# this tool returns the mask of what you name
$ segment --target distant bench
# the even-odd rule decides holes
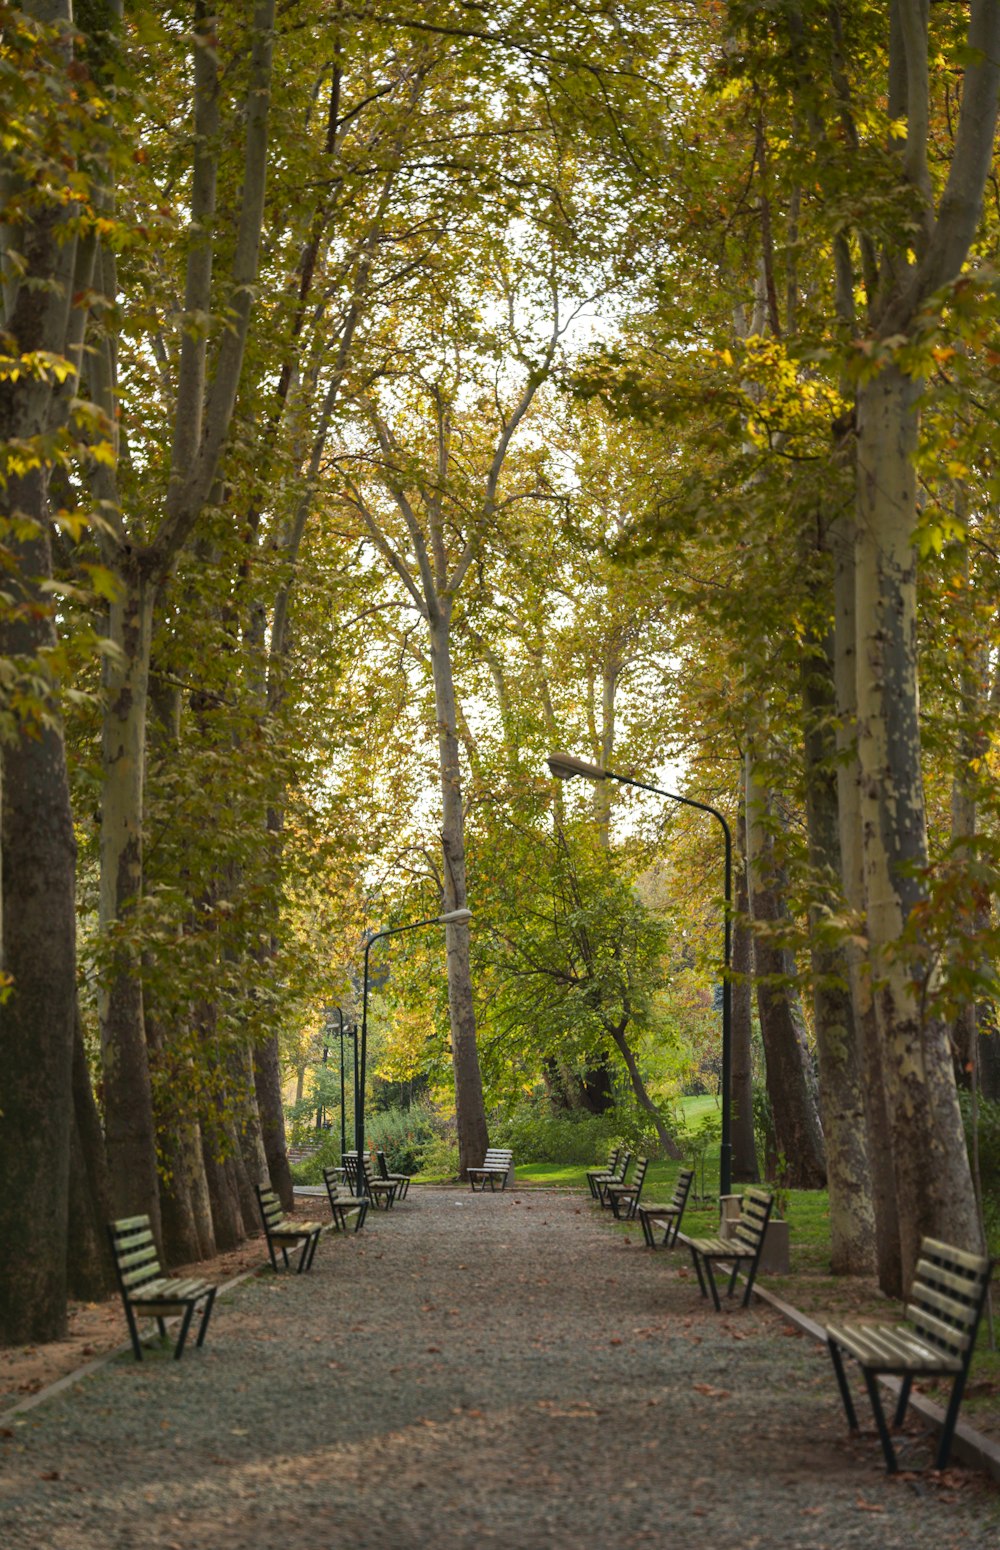
[[[514,1170],[512,1150],[501,1148],[488,1148],[482,1165],[468,1167],[467,1172],[471,1188],[475,1192],[478,1183],[480,1190],[484,1192],[488,1182],[491,1192],[495,1190],[496,1184],[499,1180],[502,1189],[506,1189],[508,1181]]]

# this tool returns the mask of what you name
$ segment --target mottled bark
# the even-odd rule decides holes
[[[750,913],[755,926],[754,939],[755,988],[767,1071],[767,1085],[778,1148],[785,1160],[786,1182],[797,1188],[821,1188],[827,1182],[815,1082],[798,991],[794,983],[795,965],[791,954],[773,938],[787,922],[786,889],[773,855],[773,844],[767,831],[768,795],[759,781],[753,761],[748,756],[746,806]]]
[[[489,1143],[478,1055],[471,977],[469,925],[446,926],[447,968],[460,1169],[463,1178],[468,1167],[480,1165]],[[442,809],[442,847],[444,863],[444,908],[446,912],[467,907],[464,822],[450,638],[450,605],[445,601],[430,626],[431,652],[437,720]]]
[[[279,1054],[276,1036],[272,1035],[254,1049],[254,1076],[263,1143],[271,1186],[277,1193],[285,1211],[291,1211],[293,1203],[293,1188],[287,1152],[287,1142],[281,1092],[282,1087]]]
[[[919,384],[890,365],[859,391],[858,510],[855,580],[858,627],[858,738],[866,910],[876,987],[874,999],[880,1029],[894,1163],[904,1283],[912,1271],[922,1235],[931,1234],[972,1250],[980,1246],[980,1232],[951,1059],[948,1028],[924,1012],[920,980],[932,971],[916,940],[910,952],[899,952],[900,937],[924,897],[920,874],[927,861],[918,707],[916,624],[916,559],[912,536],[916,503],[915,470]]]
[[[875,1220],[871,1194],[866,1122],[858,1032],[855,1026],[846,961],[839,946],[825,946],[822,931],[825,913],[838,909],[840,864],[834,723],[833,635],[807,639],[801,662],[808,848],[816,889],[810,913],[814,1027],[819,1069],[819,1094],[830,1202],[831,1267],[836,1274],[869,1274],[875,1266]]]
[[[78,1017],[74,1040],[72,1084],[74,1117],[71,1151],[67,1245],[68,1290],[71,1296],[84,1301],[98,1301],[112,1294],[116,1285],[106,1226],[111,1217],[110,1185],[100,1116],[95,1099]]]
[[[143,847],[143,801],[149,658],[155,588],[139,565],[129,568],[120,598],[110,606],[109,633],[118,653],[105,659],[105,713],[102,734],[101,861],[100,922],[110,941],[111,967],[101,986],[100,1010],[106,1144],[115,1216],[148,1214],[159,1239],[160,1223],[154,1120],[143,1006],[142,976],[137,921],[142,891]]]
[[[837,792],[842,891],[853,920],[844,948],[862,1078],[879,1285],[887,1295],[900,1297],[903,1292],[894,1168],[885,1083],[882,1070],[882,1049],[872,993],[871,968],[861,938],[864,898],[859,771],[857,751],[857,663],[854,523],[845,516],[831,533],[834,562],[835,623],[834,634],[834,677],[836,698]]]

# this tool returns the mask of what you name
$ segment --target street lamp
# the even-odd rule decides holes
[[[563,752],[553,752],[547,760],[550,771],[557,779],[566,780],[581,777],[595,782],[610,780],[657,794],[679,803],[711,814],[723,829],[725,862],[724,885],[724,945],[722,1003],[722,1105],[720,1161],[720,1195],[731,1194],[732,1174],[731,1111],[732,1066],[732,987],[731,983],[732,927],[732,839],[728,822],[720,811],[709,804],[697,801],[611,771]]]
[[[363,985],[363,1007],[360,1043],[360,1071],[356,1081],[355,1126],[355,1150],[357,1155],[358,1177],[358,1193],[364,1193],[364,1180],[362,1159],[364,1151],[364,1093],[367,1045],[367,1007],[369,976],[369,952],[374,943],[387,937],[431,925],[464,925],[472,919],[472,912],[466,908],[460,908],[439,915],[372,934],[365,943]]]

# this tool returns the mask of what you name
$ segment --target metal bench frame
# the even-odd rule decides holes
[[[636,1213],[641,1223],[646,1244],[651,1248],[656,1248],[655,1226],[660,1225],[664,1231],[663,1245],[668,1248],[676,1245],[682,1219],[694,1180],[694,1169],[682,1169],[679,1174],[671,1201],[665,1204],[650,1203],[638,1205]]]
[[[907,1322],[893,1326],[833,1325],[827,1327],[828,1346],[850,1430],[858,1432],[858,1423],[843,1364],[843,1353],[852,1356],[861,1366],[888,1472],[893,1473],[899,1468],[879,1393],[878,1374],[898,1375],[902,1380],[892,1425],[898,1428],[903,1422],[914,1378],[954,1378],[937,1452],[936,1468],[946,1467],[994,1262],[925,1236],[923,1240],[904,1316]]]
[[[471,1188],[475,1192],[477,1179],[482,1193],[488,1185],[494,1193],[497,1180],[501,1180],[501,1189],[506,1190],[510,1170],[513,1165],[513,1153],[511,1149],[499,1148],[489,1148],[486,1153],[483,1164],[466,1168]]]
[[[279,1268],[275,1249],[280,1250],[285,1268],[291,1268],[287,1249],[301,1243],[301,1250],[296,1272],[300,1274],[310,1269],[322,1230],[322,1224],[314,1222],[299,1222],[283,1216],[280,1202],[275,1192],[257,1185],[255,1189],[272,1267],[277,1272]]]
[[[397,1191],[396,1199],[402,1200],[406,1198],[410,1184],[410,1177],[404,1174],[389,1171],[383,1148],[377,1148],[375,1154],[376,1163],[381,1180],[395,1184]]]
[[[710,1291],[717,1312],[722,1310],[712,1264],[717,1261],[730,1262],[732,1266],[726,1297],[732,1297],[738,1272],[744,1267],[747,1278],[742,1304],[745,1308],[749,1303],[773,1203],[771,1192],[749,1187],[744,1191],[740,1216],[734,1226],[734,1236],[730,1239],[687,1239],[702,1295],[707,1296]]]
[[[631,1183],[609,1183],[604,1186],[602,1205],[610,1205],[616,1220],[630,1220],[634,1218],[649,1165],[649,1158],[643,1157],[637,1160],[636,1168]]]
[[[175,1360],[181,1359],[197,1304],[204,1302],[196,1344],[203,1346],[218,1287],[199,1278],[166,1278],[160,1268],[149,1216],[140,1215],[115,1221],[107,1225],[116,1277],[124,1308],[135,1358],[140,1361],[144,1358],[136,1320],[136,1312],[155,1318],[161,1338],[167,1338],[165,1318],[181,1313],[183,1317],[174,1352]]]
[[[591,1195],[595,1199],[599,1198],[594,1181],[599,1178],[604,1179],[617,1176],[617,1169],[622,1149],[618,1147],[611,1147],[607,1162],[602,1168],[588,1169],[586,1176]]]
[[[324,1183],[326,1187],[332,1216],[334,1229],[347,1231],[347,1216],[352,1213],[356,1213],[355,1233],[364,1225],[369,1206],[367,1196],[341,1195],[339,1191],[339,1175],[345,1171],[341,1168],[324,1167],[322,1171]]]

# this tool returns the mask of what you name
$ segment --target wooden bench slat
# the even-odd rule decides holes
[[[203,1345],[218,1287],[200,1278],[163,1276],[148,1216],[122,1219],[107,1225],[115,1271],[136,1360],[142,1360],[142,1348],[135,1317],[136,1310],[157,1319],[163,1332],[162,1318],[184,1311],[174,1351],[175,1360],[182,1356],[192,1319],[199,1303],[203,1303],[196,1344]]]
[[[922,1243],[906,1313],[909,1322],[893,1326],[831,1325],[827,1327],[828,1345],[849,1426],[856,1431],[857,1420],[840,1353],[854,1357],[862,1367],[887,1467],[890,1472],[897,1470],[896,1458],[875,1380],[881,1374],[899,1374],[903,1380],[895,1415],[896,1426],[903,1422],[913,1379],[928,1376],[951,1376],[954,1380],[937,1453],[936,1468],[945,1469],[992,1268],[989,1260],[926,1237]]]

